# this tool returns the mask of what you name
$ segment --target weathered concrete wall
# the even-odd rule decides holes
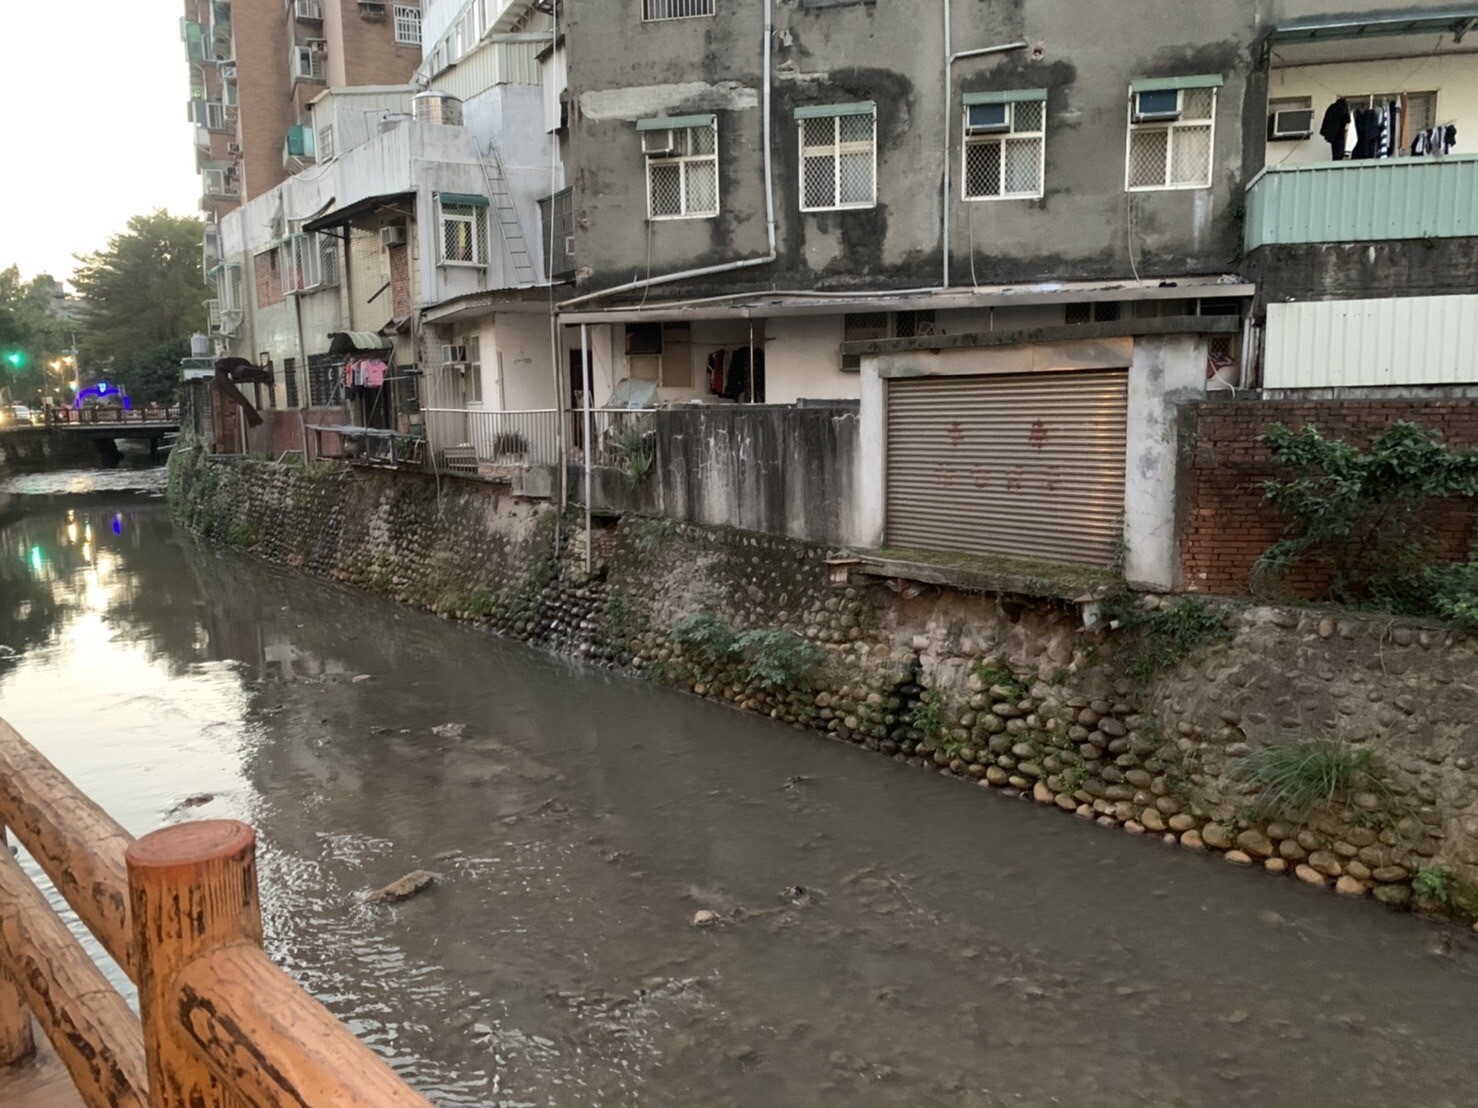
[[[1258,285],[1257,312],[1264,312],[1266,304],[1290,301],[1430,296],[1478,288],[1478,239],[1467,237],[1356,243],[1289,244],[1260,247],[1248,255],[1242,267],[1243,274]]]
[[[654,411],[648,440],[655,455],[655,469],[643,483],[635,486],[621,470],[603,467],[595,473],[592,507],[598,512],[615,514],[628,512],[715,525],[725,525],[836,546],[858,542],[858,529],[853,516],[858,458],[858,417],[856,404],[840,403],[833,407],[709,406]],[[570,479],[571,494],[583,504],[583,473],[572,468]]]
[[[170,493],[179,516],[207,536],[522,638],[856,743],[908,765],[978,783],[1194,851],[1224,850],[1228,860],[1399,906],[1412,902],[1414,877],[1429,891],[1440,877],[1454,912],[1478,919],[1478,735],[1469,724],[1478,709],[1478,642],[1439,628],[1284,609],[1226,606],[1224,640],[1143,662],[1166,651],[1167,639],[1086,630],[1074,608],[943,589],[893,589],[880,582],[828,587],[824,547],[729,529],[631,517],[596,536],[596,576],[576,576],[585,554],[578,532],[556,553],[551,512],[470,482],[446,482],[439,506],[433,483],[386,474],[213,463],[188,450],[174,463]],[[1266,745],[1333,742],[1369,768],[1333,801],[1293,821],[1260,813],[1241,758]],[[1136,601],[1141,612],[1164,606],[1153,596]]]

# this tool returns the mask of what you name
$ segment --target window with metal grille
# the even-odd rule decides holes
[[[419,7],[404,5],[393,5],[394,39],[397,44],[420,45],[422,41],[422,14]]]
[[[1128,145],[1126,163],[1126,188],[1132,191],[1210,187],[1213,160],[1216,89],[1212,87],[1158,89],[1152,92],[1131,93],[1129,107]],[[1146,114],[1166,118],[1145,118]]]
[[[286,403],[288,408],[298,408],[300,404],[299,386],[295,358],[284,358],[283,369],[286,392]]]
[[[1400,105],[1402,133],[1397,137],[1399,149],[1406,152],[1416,135],[1437,125],[1437,91],[1426,92],[1356,94],[1343,96],[1353,110],[1377,108],[1394,101]]]
[[[543,227],[541,238],[545,257],[545,271],[552,280],[562,280],[573,276],[576,268],[574,254],[574,223],[572,203],[572,189],[567,189],[539,201]]]
[[[843,318],[843,343],[878,340],[890,338],[890,318],[888,312],[865,312],[863,313],[846,313]],[[840,368],[845,372],[860,372],[861,354],[842,354]]]
[[[847,105],[836,109],[835,113],[798,118],[801,161],[800,177],[801,209],[808,211],[871,207],[876,201],[876,110],[874,106]]]
[[[338,263],[336,242],[330,235],[316,234],[294,234],[280,248],[279,266],[282,286],[286,292],[302,292],[338,283]]]
[[[480,335],[470,334],[463,337],[460,341],[466,352],[467,363],[463,371],[464,375],[463,402],[479,404],[483,403],[483,390],[480,359]]]
[[[715,12],[715,0],[642,0],[642,21],[648,22],[706,16],[713,16]]]
[[[1032,99],[998,104],[965,105],[963,199],[970,200],[1039,198],[1043,195],[1046,101]],[[1000,128],[998,133],[972,133],[972,111],[979,117],[983,109],[992,109],[993,122]]]
[[[486,265],[488,252],[488,228],[487,205],[439,201],[441,231],[442,259],[444,263]]]
[[[318,161],[325,161],[331,159],[335,152],[333,125],[327,122],[316,130],[315,141],[316,157]]]
[[[327,354],[309,355],[308,364],[308,381],[310,406],[317,407],[341,405],[344,399],[344,373],[342,356]]]
[[[647,158],[648,173],[649,215],[654,219],[697,218],[717,215],[719,208],[717,166],[716,123],[710,125],[673,129],[672,156]]]

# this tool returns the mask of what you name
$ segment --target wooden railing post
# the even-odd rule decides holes
[[[153,1108],[246,1108],[244,1101],[226,1090],[187,1044],[175,985],[180,972],[193,960],[236,943],[261,946],[262,930],[255,860],[255,832],[247,825],[234,821],[200,821],[163,829],[139,839],[128,848],[126,857],[139,970],[137,978]]]
[[[7,1066],[29,1058],[35,1053],[35,1043],[33,1034],[31,1016],[24,994],[5,968],[0,965],[0,1067]],[[4,825],[0,823],[0,850],[9,851],[9,846]]]

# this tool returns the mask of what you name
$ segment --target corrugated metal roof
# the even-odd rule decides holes
[[[1263,387],[1270,389],[1307,389],[1394,386],[1427,386],[1478,383],[1478,294],[1318,302],[1272,303],[1268,305]]]

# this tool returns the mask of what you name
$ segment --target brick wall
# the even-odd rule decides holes
[[[283,299],[283,294],[279,269],[278,254],[276,250],[269,250],[254,255],[254,279],[257,308],[263,308],[279,304]]]
[[[391,284],[392,310],[395,317],[409,314],[413,306],[409,251],[408,246],[396,246],[388,249]]]
[[[1395,421],[1405,420],[1438,430],[1452,447],[1478,447],[1478,400],[1392,400],[1388,401],[1261,401],[1206,403],[1195,406],[1194,455],[1189,466],[1185,523],[1180,544],[1182,587],[1187,590],[1229,595],[1248,592],[1252,567],[1267,547],[1281,538],[1287,521],[1264,506],[1259,483],[1277,475],[1268,452],[1256,440],[1270,424],[1281,422],[1296,430],[1313,423],[1327,436],[1365,444]],[[1472,550],[1473,514],[1470,504],[1445,502],[1433,506],[1429,519],[1445,552],[1455,559],[1467,558]],[[1305,592],[1317,591],[1324,583],[1308,575],[1291,583]]]

